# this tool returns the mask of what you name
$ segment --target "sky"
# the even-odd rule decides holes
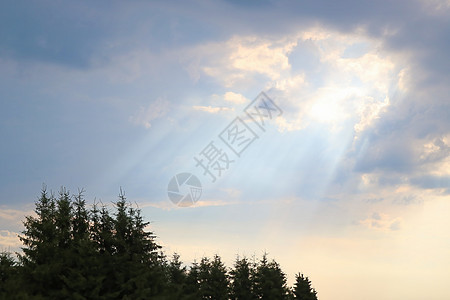
[[[450,299],[450,96],[450,0],[347,1],[223,1],[41,1],[2,1],[0,13],[0,249],[16,251],[21,245],[18,239],[25,215],[31,215],[43,185],[57,193],[63,185],[73,193],[84,188],[87,201],[114,202],[122,187],[129,201],[139,206],[168,255],[177,251],[186,264],[217,253],[231,267],[236,255],[261,257],[264,252],[278,261],[292,283],[298,271],[309,276],[321,299]],[[191,207],[176,206],[168,197],[169,180],[181,173],[190,173],[201,182],[201,196]],[[196,162],[214,149],[223,170],[209,165],[215,180]],[[258,126],[258,115],[249,113],[263,96],[274,110],[267,110],[264,127]],[[237,125],[246,132],[238,138],[242,149],[237,155],[226,142]],[[179,193],[188,193],[185,185]]]

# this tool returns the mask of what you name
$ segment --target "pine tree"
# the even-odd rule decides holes
[[[67,255],[65,259],[65,263],[68,268],[68,272],[62,278],[65,284],[67,291],[71,298],[80,297],[90,299],[98,299],[101,286],[102,278],[99,273],[98,254],[94,243],[90,238],[89,224],[90,220],[89,213],[86,208],[86,203],[83,197],[82,189],[70,204],[71,210],[71,216],[70,220],[71,228],[71,235],[70,247],[67,251]]]
[[[86,209],[81,191],[73,202],[69,192],[62,188],[57,200],[44,189],[36,204],[36,217],[29,216],[24,223],[25,229],[20,238],[24,244],[22,259],[25,281],[29,282],[28,293],[47,298],[58,299],[77,298],[102,299],[120,298],[145,299],[161,293],[164,288],[164,271],[158,251],[161,247],[155,243],[153,233],[145,230],[149,222],[144,222],[140,210],[132,207],[127,202],[122,192],[118,200],[115,204],[116,211],[112,217],[107,208],[94,205],[91,214]]]
[[[139,209],[133,208],[126,200],[125,196],[121,190],[118,201],[114,203],[115,209],[114,217],[111,217],[104,206],[100,212],[100,218],[98,215],[98,210],[93,210],[94,220],[93,225],[95,234],[94,238],[100,246],[100,251],[106,254],[104,259],[110,265],[105,267],[107,272],[103,282],[103,293],[112,297],[121,298],[128,297],[132,299],[145,299],[160,294],[164,289],[164,272],[158,251],[161,247],[154,242],[155,237],[152,232],[144,231],[149,223],[144,222]]]
[[[49,195],[45,187],[43,187],[40,198],[37,200],[35,211],[36,217],[28,216],[24,223],[25,229],[19,237],[25,247],[22,248],[24,254],[19,257],[23,267],[24,280],[29,283],[26,287],[30,293],[44,297],[50,297],[50,292],[61,288],[62,282],[58,276],[60,267],[54,261],[57,257],[58,235],[58,231],[56,227],[56,202],[53,195]]]
[[[116,275],[113,257],[115,253],[113,238],[114,225],[113,220],[106,206],[102,204],[94,203],[91,213],[90,239],[94,245],[96,261],[94,265],[97,269],[97,279],[99,282],[98,287],[99,289],[98,293],[101,299],[110,299],[117,298],[119,294],[116,284]]]
[[[299,273],[296,276],[296,282],[295,282],[293,291],[295,299],[308,300],[317,300],[317,293],[314,288],[311,287],[311,282],[307,276],[306,278],[303,274]]]
[[[0,293],[4,294],[6,286],[6,284],[14,275],[16,264],[16,263],[9,253],[5,252],[1,252],[0,255]]]
[[[89,239],[89,218],[85,208],[85,204],[80,193],[74,204],[68,191],[62,188],[57,199],[47,193],[46,189],[44,188],[39,199],[36,204],[36,217],[26,217],[25,230],[20,238],[25,245],[21,259],[24,280],[27,284],[27,292],[38,297],[57,299],[78,298],[97,298],[100,281],[96,272],[97,261],[94,243]]]
[[[199,291],[200,299],[218,299],[216,300],[228,299],[228,278],[226,269],[218,255],[215,255],[212,261],[207,258],[208,257],[203,257],[200,263],[199,268],[198,278],[199,284]]]
[[[216,254],[213,259],[210,263],[209,278],[209,285],[211,289],[211,297],[208,299],[224,300],[228,299],[228,288],[229,282],[226,268],[221,260],[220,256]]]
[[[66,189],[62,188],[59,194],[59,197],[56,201],[55,220],[56,236],[56,251],[60,253],[70,248],[72,240],[72,225],[71,227],[72,219],[72,212],[71,201],[69,192]]]
[[[25,299],[26,295],[24,294],[23,287],[20,275],[20,266],[17,261],[13,258],[11,254],[7,252],[1,252],[0,255],[0,299]]]
[[[52,267],[55,285],[53,288],[46,291],[46,295],[55,299],[64,299],[75,293],[76,296],[76,291],[72,291],[68,285],[73,282],[69,279],[71,273],[75,271],[73,268],[74,260],[77,256],[73,256],[72,249],[72,229],[71,225],[72,215],[71,199],[69,192],[62,187],[59,193],[59,198],[55,200],[56,208],[54,217],[54,221],[56,232],[56,241],[54,250],[56,255],[52,258],[52,263],[47,265]]]
[[[72,222],[73,234],[73,238],[75,243],[81,243],[89,241],[90,235],[89,227],[90,219],[89,214],[86,208],[86,202],[83,197],[84,190],[81,190],[75,198],[75,201],[72,202],[73,219]]]
[[[210,280],[210,262],[209,258],[205,257],[203,257],[200,262],[199,269],[199,289],[200,299],[210,299],[213,293]]]
[[[188,271],[183,267],[178,253],[169,261],[159,252],[161,248],[155,241],[155,235],[147,230],[149,223],[144,221],[140,209],[132,206],[126,199],[122,191],[111,212],[105,205],[94,204],[91,210],[88,210],[81,191],[73,198],[66,189],[62,188],[57,199],[46,191],[45,186],[36,202],[35,215],[26,217],[24,223],[25,229],[20,237],[24,245],[23,252],[17,261],[7,254],[0,252],[0,299],[163,299],[167,300],[176,299],[192,300],[203,299],[232,300],[245,299],[253,300],[260,299],[296,299],[317,300],[317,294],[308,278],[299,273],[296,277],[296,285],[291,289],[287,289],[285,275],[276,260],[268,261],[266,253],[258,263],[251,263],[245,258],[241,259],[237,258],[233,269],[228,273],[218,254],[211,259],[203,257],[198,265],[195,261]]]
[[[252,266],[246,258],[239,259],[238,256],[235,262],[234,267],[230,272],[230,277],[231,281],[230,286],[230,299],[235,300],[248,300],[257,299],[254,293],[254,287],[253,278],[254,270]]]
[[[167,298],[174,299],[181,299],[183,295],[183,291],[185,288],[187,278],[187,274],[186,267],[182,266],[182,262],[180,260],[180,256],[176,253],[174,253],[171,261],[166,265],[167,273],[167,286],[168,294]]]
[[[257,295],[258,299],[269,300],[287,299],[288,295],[288,290],[286,284],[286,275],[282,271],[278,263],[273,259],[270,263],[267,259],[267,254],[264,254],[263,257],[256,268],[254,283],[255,294]]]
[[[200,269],[199,265],[195,260],[189,270],[188,274],[186,278],[186,284],[183,293],[184,296],[183,299],[201,299],[200,296]]]
[[[24,222],[25,230],[23,233],[25,235],[19,237],[25,247],[22,249],[24,253],[22,257],[26,263],[35,263],[42,264],[47,262],[52,259],[53,256],[48,256],[49,253],[54,254],[52,252],[56,245],[55,207],[55,200],[53,196],[48,194],[46,188],[44,187],[41,192],[41,196],[37,201],[35,211],[37,217],[27,216]]]

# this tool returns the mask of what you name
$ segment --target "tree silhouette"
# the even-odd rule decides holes
[[[166,264],[167,287],[166,298],[169,299],[181,299],[185,295],[184,291],[186,287],[187,279],[187,274],[186,267],[181,264],[180,256],[176,253],[174,253],[171,261]]]
[[[288,295],[288,289],[286,285],[286,275],[282,271],[278,263],[273,259],[270,263],[267,258],[267,254],[265,253],[256,268],[254,280],[254,288],[256,296],[260,299],[274,300],[283,299],[287,299]]]
[[[200,296],[200,268],[197,262],[194,261],[192,265],[189,270],[189,272],[186,279],[186,285],[184,289],[184,293],[183,294],[185,299],[201,299]]]
[[[230,299],[235,300],[247,300],[258,299],[254,293],[254,284],[253,279],[255,271],[253,267],[245,257],[241,259],[237,258],[234,265],[234,269],[231,269],[230,274],[230,280],[231,278],[230,287]]]
[[[306,278],[303,274],[299,273],[296,276],[296,283],[295,281],[293,292],[295,299],[308,300],[317,300],[317,293],[311,286],[311,282],[307,276]]]
[[[25,229],[19,237],[23,244],[22,251],[15,260],[10,253],[0,253],[0,299],[174,299],[195,300],[202,299],[233,300],[244,299],[248,300],[265,299],[317,299],[316,292],[308,278],[299,273],[296,278],[296,282],[292,290],[287,288],[285,275],[275,260],[269,261],[265,253],[259,262],[251,263],[246,258],[236,259],[233,267],[228,271],[218,254],[211,259],[204,256],[199,263],[194,262],[189,269],[184,266],[178,254],[174,254],[171,260],[167,259],[156,242],[154,233],[147,230],[149,222],[144,221],[140,209],[130,204],[122,191],[110,212],[109,207],[97,202],[88,210],[82,190],[72,197],[66,189],[61,188],[57,198],[44,187],[35,205],[35,215],[26,217],[24,223]]]

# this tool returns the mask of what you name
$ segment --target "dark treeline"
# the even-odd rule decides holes
[[[149,223],[144,221],[140,210],[127,202],[122,191],[111,212],[105,205],[94,204],[89,210],[81,193],[73,197],[63,188],[56,198],[44,189],[36,203],[35,216],[27,216],[24,222],[25,229],[20,237],[24,246],[16,258],[9,253],[4,252],[0,254],[0,299],[250,299],[317,299],[316,292],[311,286],[310,280],[302,274],[297,274],[294,286],[288,288],[285,275],[276,260],[269,260],[266,254],[259,260],[238,257],[232,268],[226,268],[218,255],[211,258],[203,257],[200,262],[194,262],[188,269],[181,261],[179,255],[175,254],[170,259],[165,256],[160,246],[156,243],[154,233],[145,230]]]

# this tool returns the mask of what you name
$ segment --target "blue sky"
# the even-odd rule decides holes
[[[260,256],[265,251],[280,262],[291,281],[298,270],[310,275],[321,299],[448,299],[450,292],[447,282],[450,265],[450,84],[450,4],[449,0],[379,1],[266,1],[131,1],[125,2],[55,1],[5,1],[0,12],[0,229],[0,249],[17,249],[21,246],[17,238],[24,216],[30,214],[43,183],[56,192],[62,185],[74,192],[84,187],[87,200],[100,199],[107,204],[116,199],[121,186],[130,201],[138,203],[169,254],[176,250],[187,263],[218,252],[230,266],[236,254]],[[272,122],[214,184],[195,165],[194,158],[212,141],[219,141],[219,135],[263,90],[284,112]],[[202,181],[203,195],[194,207],[178,208],[168,199],[167,184],[174,174],[190,171]]]

